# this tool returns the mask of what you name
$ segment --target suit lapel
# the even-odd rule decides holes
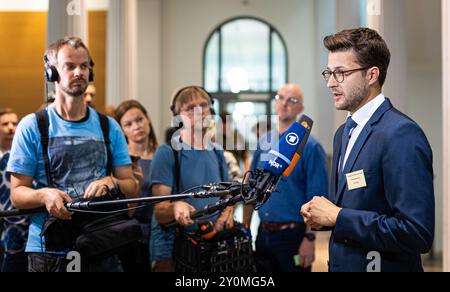
[[[339,178],[342,180],[338,185],[339,187],[337,194],[337,199],[336,201],[339,205],[342,198],[342,196],[347,185],[345,173],[346,174],[350,173],[364,145],[372,132],[372,128],[367,124],[359,136],[350,153],[344,168],[343,173],[344,175]]]
[[[340,205],[343,195],[347,185],[345,175],[349,173],[353,170],[354,165],[364,145],[365,145],[373,130],[373,125],[377,123],[381,119],[385,112],[386,112],[392,108],[392,104],[387,97],[386,100],[377,110],[373,115],[361,132],[352,149],[346,163],[343,171],[344,175],[340,177],[342,181],[339,183],[339,176],[336,168],[334,173],[336,174],[338,188],[336,193],[336,197],[335,204]],[[336,159],[339,161],[339,154]]]
[[[338,194],[338,181],[339,179],[338,170],[340,154],[342,145],[341,144],[342,139],[341,139],[344,129],[344,125],[342,125],[338,130],[337,132],[334,140],[333,151],[336,155],[333,155],[332,169],[331,184],[331,190],[330,194],[334,195],[333,196],[330,201],[336,202],[336,201]]]

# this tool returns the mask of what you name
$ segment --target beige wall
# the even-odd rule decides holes
[[[2,41],[0,48],[0,107],[10,107],[16,110],[21,117],[30,112],[37,110],[44,100],[43,57],[43,53],[45,49],[46,19],[47,13],[41,12],[0,12],[0,38]]]
[[[22,116],[35,111],[43,104],[45,87],[44,79],[43,56],[46,46],[47,12],[22,12],[0,12],[0,38],[3,44],[0,48],[0,107],[10,107],[16,110]],[[89,32],[90,38],[89,43],[95,63],[95,72],[96,84],[98,91],[97,104],[98,110],[103,110],[105,97],[105,65],[106,11],[89,12],[89,19],[90,27]]]
[[[450,15],[450,2],[442,0],[442,53],[441,55],[443,59],[442,67],[443,76],[442,74],[443,87],[443,110],[442,110],[444,122],[443,123],[443,136],[444,146],[443,150],[444,162],[443,166],[444,180],[444,202],[443,206],[444,216],[444,272],[450,272],[450,194],[450,182],[448,178],[450,175],[450,115],[448,114],[450,111],[450,54],[450,20],[448,16]]]
[[[243,5],[243,0],[229,0],[225,1],[217,0],[163,0],[162,5],[162,69],[163,125],[168,125],[170,120],[169,106],[172,93],[175,89],[188,84],[202,84],[203,49],[208,36],[216,26],[231,18],[248,15],[264,19],[275,26],[284,38],[288,46],[289,60],[289,81],[301,84],[305,92],[305,104],[309,115],[316,119],[318,118],[318,106],[315,81],[317,77],[310,72],[315,72],[315,51],[316,47],[315,38],[314,0],[286,0],[280,1],[268,0],[248,1],[248,6]]]
[[[94,82],[97,91],[96,104],[96,109],[101,112],[104,112],[105,104],[106,88],[106,43],[107,11],[90,11],[88,15],[89,31],[89,48],[95,63],[94,71],[95,75]]]
[[[443,184],[444,180],[443,173],[443,139],[442,134],[443,130],[442,97],[442,58],[441,15],[441,0],[407,0],[405,10],[406,21],[405,26],[406,49],[405,56],[407,66],[406,81],[404,85],[406,89],[405,112],[422,127],[431,145],[433,152],[434,181],[436,205],[436,230],[434,250],[437,255],[442,255],[443,247]]]

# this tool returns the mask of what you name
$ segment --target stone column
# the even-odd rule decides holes
[[[163,141],[165,126],[163,122],[164,114],[168,110],[163,108],[162,81],[162,0],[138,0],[138,57],[139,61],[138,66],[138,79],[137,97],[147,110],[151,119],[159,141]]]
[[[85,6],[85,0],[49,0],[48,22],[47,27],[47,43],[48,45],[61,38],[68,36],[76,36],[82,38],[87,45],[88,39],[88,18]]]
[[[387,43],[392,56],[387,78],[383,91],[384,94],[391,99],[395,107],[404,112],[407,111],[407,60],[407,42],[405,6],[405,0],[367,0],[367,13],[368,27],[377,30]]]
[[[88,47],[88,17],[85,5],[85,0],[49,0],[47,31],[47,46],[56,41],[67,36],[73,36],[80,37]],[[49,93],[54,91],[54,84],[50,84],[44,85],[46,96],[44,96],[44,102],[50,94]]]
[[[108,16],[107,59],[106,106],[110,105],[115,106],[119,105],[121,101],[128,99],[136,99],[138,94],[137,87],[137,52],[138,48],[137,35],[137,0],[110,0]]]
[[[360,6],[361,4],[359,0],[336,0],[336,32],[346,29],[356,28],[361,26],[361,11]],[[339,111],[335,110],[334,119],[334,127],[336,131],[339,126],[345,123],[348,113],[344,111]],[[330,96],[330,101],[334,107],[334,103]]]

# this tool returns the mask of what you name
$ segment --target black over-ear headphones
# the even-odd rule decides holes
[[[210,101],[211,107],[210,109],[211,115],[215,115],[214,104],[214,100],[210,93],[200,86],[186,86],[177,91],[174,95],[170,108],[174,116],[177,116],[179,113],[176,112],[176,103],[179,97],[185,90],[192,89],[196,89],[206,94],[208,97]]]
[[[48,82],[52,83],[58,81],[59,77],[59,74],[55,66],[51,65],[50,64],[47,56],[44,56],[45,70],[45,75],[47,82]],[[94,65],[94,61],[90,58],[89,65],[90,65],[89,72],[89,82],[93,82],[94,80],[94,73],[93,69]]]

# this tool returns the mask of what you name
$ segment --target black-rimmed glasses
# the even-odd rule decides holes
[[[354,69],[350,70],[342,70],[338,69],[334,71],[332,71],[328,69],[322,72],[322,76],[323,76],[327,83],[333,74],[334,79],[339,83],[343,83],[345,79],[345,76],[348,76],[356,72],[366,70],[370,68],[371,67],[365,67],[363,68]]]

